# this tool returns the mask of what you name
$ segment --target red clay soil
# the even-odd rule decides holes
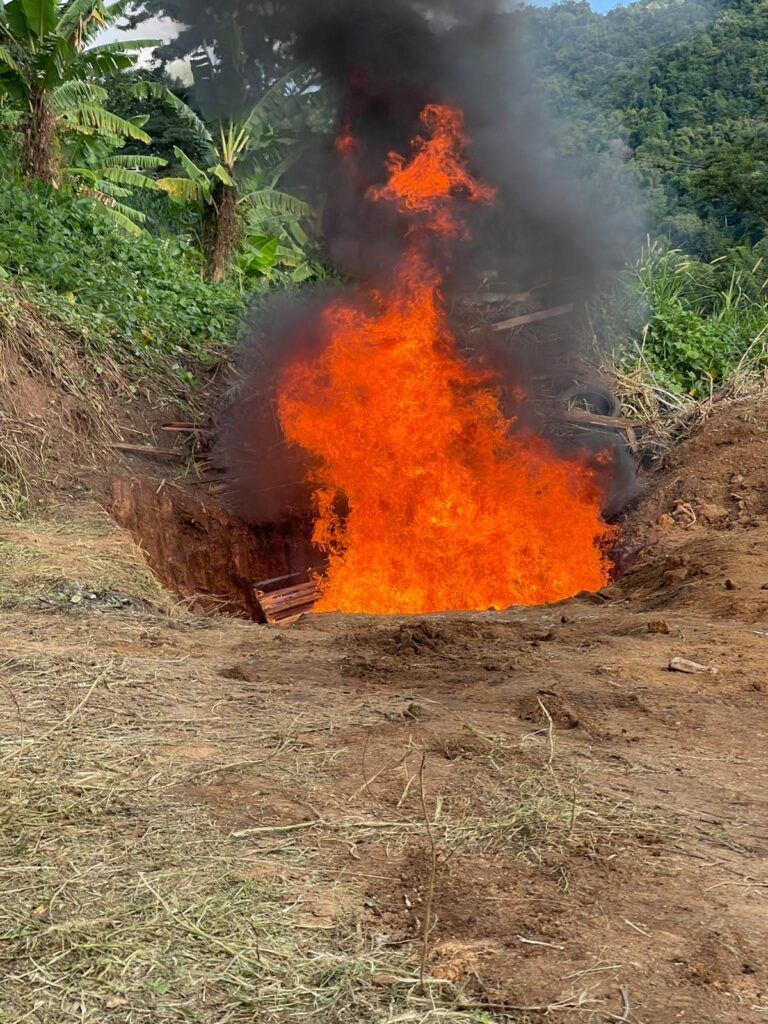
[[[193,494],[191,488],[175,482],[134,477],[113,479],[107,508],[116,522],[131,533],[144,552],[148,562],[166,587],[199,608],[216,610],[260,621],[264,618],[254,596],[253,583],[306,567],[309,545],[302,541],[301,531],[293,523],[252,529],[220,503],[210,498]]]
[[[768,869],[768,401],[725,405],[667,460],[626,519],[627,544],[640,552],[632,570],[607,590],[548,607],[477,613],[382,618],[310,614],[285,630],[222,619],[187,633],[157,619],[150,648],[127,620],[118,637],[102,616],[88,624],[89,651],[133,659],[151,681],[146,701],[164,699],[160,750],[182,749],[190,767],[173,792],[175,804],[210,815],[222,834],[242,843],[243,856],[261,879],[288,880],[307,907],[307,928],[332,929],[352,916],[357,935],[377,948],[402,950],[408,965],[406,976],[359,977],[372,988],[372,1020],[427,1020],[427,1016],[389,1015],[376,1000],[417,981],[420,959],[458,1021],[659,1024],[757,1024],[768,1011]],[[183,663],[184,689],[179,693],[151,666]],[[115,693],[110,712],[119,729],[121,700],[142,703],[138,684]],[[57,642],[75,644],[77,623],[63,615]],[[697,664],[692,672],[671,670],[674,658]]]

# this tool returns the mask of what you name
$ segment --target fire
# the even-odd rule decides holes
[[[428,136],[415,140],[412,160],[390,156],[388,184],[369,192],[371,200],[391,202],[412,220],[407,246],[388,287],[332,303],[323,313],[324,349],[317,358],[300,360],[285,369],[279,387],[278,410],[285,437],[317,458],[312,477],[316,511],[313,542],[329,556],[318,609],[381,614],[496,608],[554,602],[585,589],[599,589],[608,579],[608,562],[600,547],[611,531],[600,518],[601,495],[587,462],[559,457],[546,441],[519,428],[502,414],[492,375],[472,367],[459,354],[447,322],[441,290],[442,277],[429,237],[461,237],[460,200],[489,203],[494,191],[472,179],[462,156],[466,145],[460,111],[431,105],[421,115]]]
[[[414,140],[415,154],[409,163],[399,154],[390,154],[387,165],[390,176],[385,187],[369,190],[371,199],[393,201],[401,212],[409,214],[419,213],[428,215],[427,223],[432,231],[444,237],[460,237],[463,233],[463,226],[456,212],[449,205],[457,194],[463,194],[468,200],[490,202],[494,196],[494,190],[473,180],[462,159],[462,152],[467,142],[462,132],[462,118],[459,111],[436,105],[428,105],[422,114],[422,119],[431,134],[428,140],[420,136]]]

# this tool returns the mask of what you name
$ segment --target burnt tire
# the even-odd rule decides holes
[[[577,384],[566,389],[558,396],[566,410],[580,410],[593,414],[613,418],[621,417],[621,408],[618,399],[608,390],[598,385],[586,384]]]

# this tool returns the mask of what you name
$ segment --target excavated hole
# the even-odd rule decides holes
[[[119,525],[130,531],[163,585],[197,607],[263,622],[263,614],[255,599],[253,585],[257,581],[306,569],[317,557],[308,540],[307,524],[298,519],[277,525],[251,526],[211,498],[199,498],[176,484],[143,479],[117,479],[113,481],[109,511]]]
[[[309,565],[319,568],[317,552],[309,542],[310,523],[299,517],[279,524],[250,525],[211,497],[202,498],[176,484],[148,479],[114,479],[109,510],[117,524],[131,532],[151,567],[165,587],[196,607],[264,622],[264,612],[255,597],[254,583],[294,573],[305,573]],[[638,553],[625,551],[620,541],[611,552],[614,568],[611,581],[616,582],[634,563]]]

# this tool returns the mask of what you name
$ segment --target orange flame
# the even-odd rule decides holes
[[[458,216],[450,206],[457,194],[462,194],[470,201],[492,202],[495,194],[493,189],[475,181],[468,172],[462,158],[462,152],[468,141],[462,133],[462,116],[460,112],[448,107],[429,104],[422,113],[421,118],[431,134],[428,140],[418,136],[413,142],[415,154],[409,163],[399,154],[390,153],[387,166],[390,176],[385,187],[370,189],[369,196],[375,200],[393,200],[400,211],[409,214],[422,213],[431,215],[426,223],[436,233],[445,237],[460,237],[463,233],[463,226]]]
[[[590,468],[583,461],[558,457],[545,440],[516,428],[502,413],[490,374],[471,368],[459,355],[447,322],[440,289],[441,278],[418,234],[412,231],[410,245],[395,270],[390,288],[333,303],[323,313],[327,344],[319,358],[294,362],[282,375],[277,407],[286,438],[315,455],[318,464],[311,477],[317,509],[313,540],[328,556],[329,564],[317,609],[386,614],[486,608],[557,601],[585,589],[599,589],[608,579],[608,562],[599,545],[611,532],[600,519],[601,495]],[[388,184],[371,192],[371,198],[394,202],[403,212],[420,217],[425,232],[456,238],[464,228],[455,210],[457,193],[470,201],[491,201],[494,192],[471,178],[464,162],[461,112],[446,107],[429,106],[422,116],[430,137],[416,139],[413,160],[390,156]]]

